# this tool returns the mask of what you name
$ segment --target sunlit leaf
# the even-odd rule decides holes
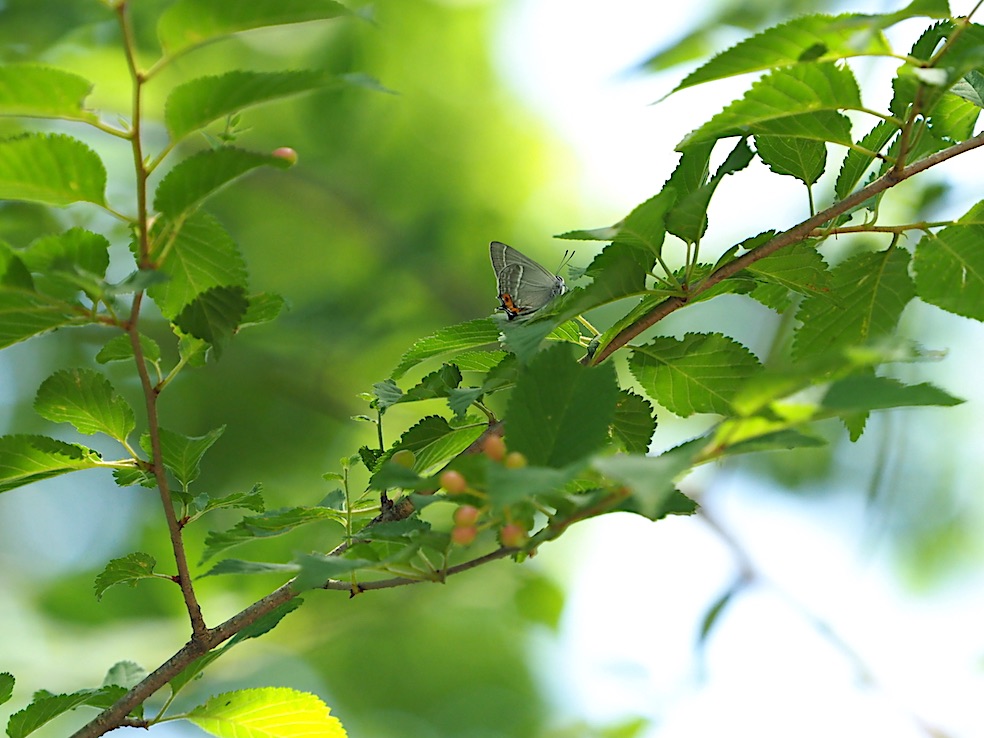
[[[927,233],[917,245],[913,262],[916,289],[920,298],[929,303],[953,313],[978,320],[984,320],[984,251],[981,247],[984,237],[984,201],[980,201],[954,224],[936,233]]]
[[[29,201],[58,206],[63,206],[82,201],[101,205],[105,203],[106,170],[99,156],[83,142],[63,134],[42,134],[32,133],[0,141],[0,199]]]
[[[704,334],[688,333],[680,340],[670,337],[658,337],[646,345],[635,348],[629,361],[630,370],[647,394],[662,406],[680,416],[687,417],[695,413],[712,413],[729,414],[732,410],[730,402],[741,383],[759,372],[762,368],[756,357],[742,345],[730,338],[719,334]]]
[[[233,527],[223,532],[210,531],[206,538],[202,561],[207,560],[232,547],[255,539],[282,535],[307,524],[323,521],[342,523],[346,521],[340,512],[323,507],[294,507],[274,510],[258,515],[245,517]]]
[[[862,344],[871,339],[888,335],[894,330],[903,309],[916,294],[908,273],[909,253],[902,249],[892,248],[884,251],[859,254],[838,265],[831,273],[829,294],[806,297],[796,315],[802,325],[797,329],[793,345],[793,355],[798,360],[819,355],[839,347]]]
[[[185,489],[199,476],[201,460],[206,452],[223,434],[226,426],[221,426],[201,436],[192,437],[160,428],[159,433],[160,444],[164,465],[171,471]],[[145,433],[140,440],[141,447],[150,455],[151,445],[149,435]]]
[[[858,87],[851,70],[829,63],[796,66],[774,72],[755,82],[744,97],[734,102],[702,126],[691,133],[677,146],[677,150],[725,137],[748,135],[777,135],[790,138],[832,142],[848,145],[852,143],[850,120],[838,111],[860,109],[862,105]]]
[[[229,2],[222,0],[177,0],[162,13],[158,22],[157,33],[162,45],[169,54],[175,54],[234,33],[267,26],[290,24],[333,18],[351,14],[346,7],[331,0],[251,0],[247,3]]]
[[[73,471],[92,468],[98,466],[99,456],[94,451],[76,444],[70,444],[40,435],[9,435],[0,437],[0,492]]]
[[[92,83],[80,76],[67,71],[47,66],[26,63],[20,64],[0,65],[0,115],[52,118],[90,122],[97,120],[96,114],[84,108],[84,101],[91,91]]]
[[[415,456],[413,471],[416,475],[426,476],[468,447],[482,432],[484,428],[481,424],[454,428],[441,416],[428,416],[423,418],[403,434],[399,440],[383,457],[384,461],[397,451],[406,449],[413,452]],[[384,478],[379,474],[386,465],[377,466],[377,471],[370,480],[370,486],[378,489]]]
[[[69,422],[82,434],[103,433],[123,442],[135,426],[134,413],[128,402],[116,392],[108,379],[92,369],[72,369],[59,371],[47,378],[39,388],[34,403],[35,410],[43,417],[54,422]]]
[[[154,578],[154,571],[157,562],[153,556],[139,552],[135,552],[122,557],[111,560],[97,577],[94,584],[95,596],[100,599],[105,591],[110,587],[117,584],[125,583],[135,586],[140,579]]]

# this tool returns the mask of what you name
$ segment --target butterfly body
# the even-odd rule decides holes
[[[498,297],[501,305],[496,309],[505,312],[509,320],[528,316],[540,309],[556,297],[567,292],[564,280],[517,250],[501,242],[493,241],[490,245],[490,255],[497,282]]]

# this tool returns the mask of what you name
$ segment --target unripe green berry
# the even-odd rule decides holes
[[[412,469],[416,460],[415,454],[410,449],[402,449],[397,451],[391,456],[390,461],[393,463],[408,469]]]
[[[527,467],[528,462],[524,454],[516,451],[512,451],[505,456],[504,463],[505,468],[516,469]]]

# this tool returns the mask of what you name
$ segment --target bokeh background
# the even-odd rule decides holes
[[[348,598],[338,593],[315,593],[270,636],[236,647],[180,698],[188,707],[223,689],[278,684],[317,692],[354,736],[370,738],[660,736],[984,736],[984,593],[980,464],[983,443],[980,326],[916,302],[903,315],[904,332],[947,357],[937,364],[892,369],[908,381],[932,380],[969,402],[957,408],[889,412],[871,420],[863,440],[853,445],[833,426],[827,449],[766,455],[703,470],[685,484],[704,506],[704,515],[655,523],[621,514],[583,524],[523,566],[502,561],[448,581]],[[446,324],[489,314],[496,301],[486,244],[501,239],[554,266],[568,245],[552,234],[613,223],[660,188],[676,163],[672,148],[684,134],[742,93],[748,79],[719,82],[654,104],[701,58],[795,13],[847,9],[825,0],[745,0],[677,4],[622,0],[379,0],[371,17],[250,33],[188,54],[149,90],[151,109],[159,112],[168,87],[184,78],[231,69],[315,68],[372,75],[396,95],[352,86],[293,98],[243,114],[238,144],[263,150],[291,145],[301,159],[289,172],[261,172],[217,196],[208,206],[238,238],[250,268],[253,289],[282,293],[291,309],[273,324],[244,332],[214,365],[183,376],[164,396],[164,426],[196,436],[224,424],[227,432],[207,457],[198,488],[219,496],[263,483],[271,507],[317,503],[331,488],[320,477],[376,433],[350,417],[367,409],[358,394],[385,377],[412,340]],[[139,549],[168,560],[156,495],[114,486],[108,473],[85,472],[0,495],[0,668],[18,677],[14,700],[0,708],[2,721],[39,687],[58,692],[98,685],[109,666],[125,658],[153,668],[184,642],[188,630],[176,592],[162,582],[114,588],[97,602],[91,583],[107,560]],[[125,111],[128,81],[110,15],[96,0],[7,0],[0,4],[0,60],[41,59],[94,80],[93,106]],[[35,389],[50,372],[88,362],[107,335],[85,330],[48,335],[0,352],[0,432],[55,432],[30,410]],[[721,186],[706,243],[720,249],[763,229],[791,225],[807,212],[803,190],[755,165]],[[981,196],[981,153],[976,151],[901,189],[881,216],[898,221],[957,217]],[[726,295],[660,324],[661,333],[725,329],[763,356],[787,326],[762,308]],[[90,208],[46,209],[0,202],[0,238],[21,247],[37,234],[81,223],[114,238],[119,277],[126,273],[126,232]],[[214,624],[279,585],[277,577],[201,579],[206,616]],[[335,544],[339,531],[319,529],[254,544],[235,555],[272,561]],[[66,128],[99,149],[110,169],[113,205],[130,211],[127,149],[79,126]],[[885,106],[894,63],[865,60],[855,66],[872,107]],[[681,421],[662,411],[654,451],[706,428],[709,419]],[[158,0],[132,3],[140,44],[152,59]],[[225,528],[236,518],[217,516],[189,537],[195,561],[207,527]],[[909,21],[891,32],[903,52],[925,24]],[[67,715],[37,735],[67,735],[80,717]],[[135,386],[122,368],[110,367],[115,385],[136,400]],[[391,441],[411,419],[392,411],[385,427]],[[884,13],[902,3],[870,1],[849,10]],[[177,723],[153,729],[162,736],[201,735]],[[863,244],[845,242],[825,251],[832,262]],[[573,263],[585,267],[595,250],[580,243]],[[147,142],[161,146],[164,129],[152,121]],[[0,120],[3,136],[22,130],[23,121]],[[967,12],[972,3],[952,0],[953,12]]]

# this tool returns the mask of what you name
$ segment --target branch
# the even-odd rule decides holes
[[[194,635],[184,646],[115,703],[73,734],[70,738],[97,738],[126,723],[128,714],[162,688],[193,662],[272,611],[300,594],[294,590],[290,580],[260,600],[247,607],[218,626]],[[441,580],[505,557],[518,550],[514,548],[502,547],[484,555],[448,568],[442,572]],[[397,577],[394,578],[361,583],[358,591],[386,589],[431,581]],[[322,589],[352,591],[351,582],[330,580],[323,585]]]
[[[867,200],[895,186],[904,180],[961,154],[984,145],[984,131],[975,136],[922,159],[897,171],[893,169],[867,186],[822,211],[774,237],[768,242],[725,264],[712,274],[690,293],[690,298],[698,295],[724,280],[736,274],[757,261],[783,248],[808,238],[815,229],[858,206]],[[672,313],[688,304],[688,299],[669,297],[636,322],[619,333],[595,355],[591,358],[590,363],[595,366],[644,331]]]

